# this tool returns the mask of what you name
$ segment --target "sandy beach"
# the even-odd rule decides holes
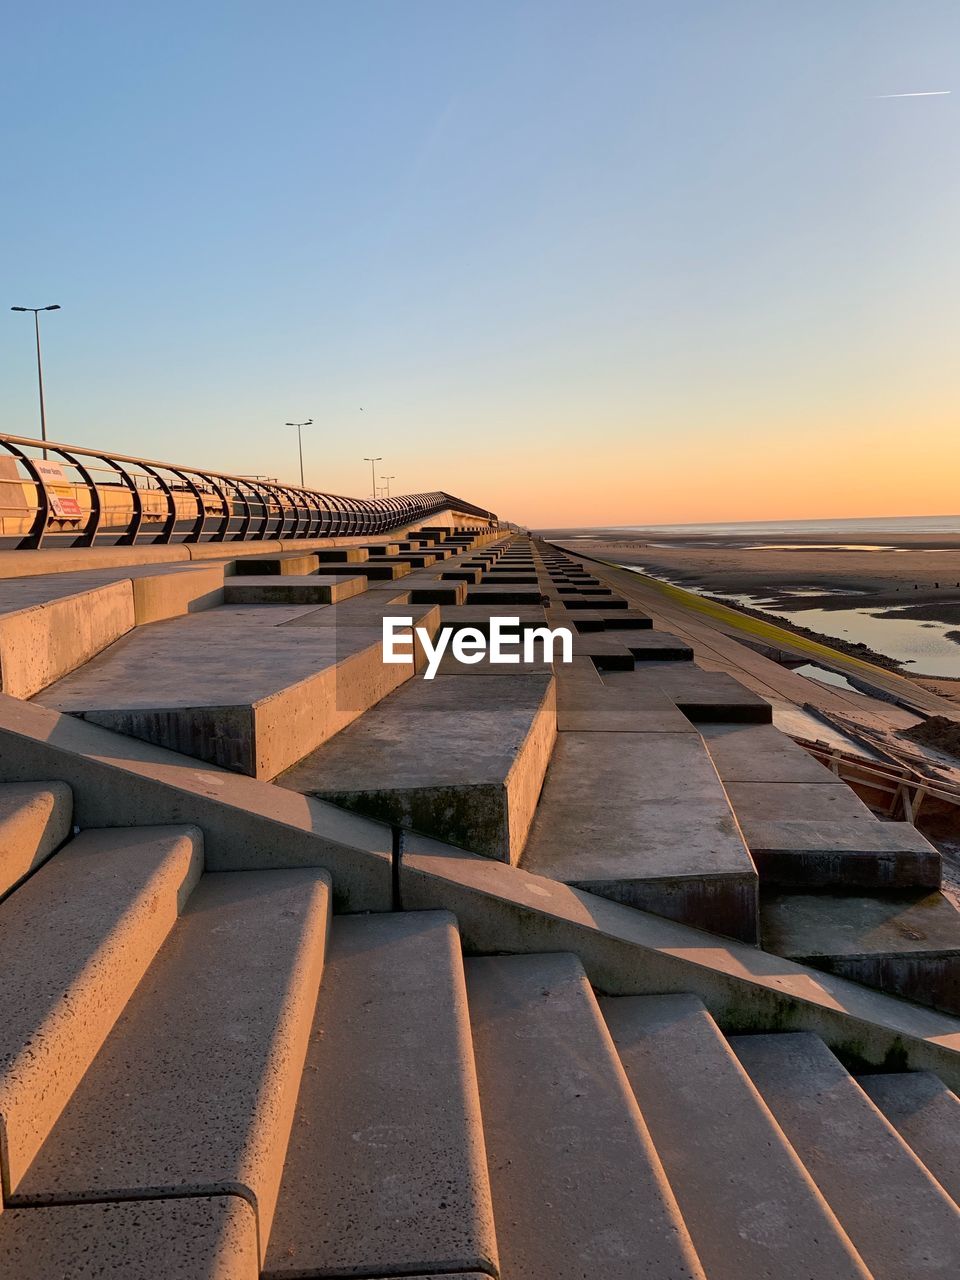
[[[586,554],[634,568],[744,608],[781,618],[787,626],[849,652],[869,653],[960,706],[960,534],[866,533],[847,543],[826,535],[768,534],[723,536],[667,534],[658,530],[614,530],[554,529],[544,536],[567,539]]]

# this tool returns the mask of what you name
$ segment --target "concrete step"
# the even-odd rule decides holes
[[[137,1280],[257,1280],[258,1267],[255,1212],[250,1204],[237,1195],[210,1197],[171,1198],[9,1209],[0,1216],[0,1273],[21,1280],[90,1280],[97,1276]]]
[[[245,556],[234,561],[234,573],[238,576],[301,576],[315,574],[319,567],[319,554],[315,552],[305,552]]]
[[[317,609],[295,606],[224,606],[140,629],[82,668],[37,696],[41,705],[80,716],[103,726],[263,780],[271,779],[320,745],[414,674],[413,666],[383,663],[382,620],[390,590],[372,613],[365,596]],[[403,611],[433,633],[439,624],[439,612],[424,605]]]
[[[698,734],[687,732],[563,732],[558,737],[521,865],[526,870],[644,910],[749,942],[758,940],[757,876],[721,785]]]
[[[692,663],[663,664],[638,662],[632,673],[606,672],[603,680],[627,697],[631,687],[642,691],[644,686],[657,688],[668,696],[693,723],[772,723],[772,708],[770,704],[726,673],[702,670]]]
[[[768,892],[761,895],[761,933],[764,950],[954,1014],[960,1014],[960,911],[941,893],[851,894]]]
[[[838,777],[772,724],[703,724],[700,731],[723,783],[795,783],[836,785]]]
[[[322,971],[329,917],[329,877],[321,870],[208,873],[201,880],[183,914],[45,1142],[16,1193],[15,1203],[33,1205],[173,1196],[241,1195],[256,1208],[261,1252],[268,1239]]]
[[[445,911],[335,917],[264,1273],[266,1280],[308,1275],[404,1275],[452,1268],[496,1273],[497,1253],[460,947],[455,918]]]
[[[703,1280],[704,1275],[657,1154],[578,958],[567,953],[468,959],[465,968],[502,1275],[571,1280],[602,1276],[605,1280],[635,1280],[640,1275],[663,1280]]]
[[[960,1211],[819,1037],[809,1032],[735,1037],[730,1042],[749,1075],[876,1280],[947,1280],[956,1276],[960,1244]]]
[[[227,580],[224,585],[224,603],[232,605],[264,605],[271,604],[298,605],[338,603],[366,591],[367,581],[365,576],[345,577],[323,574],[308,575],[246,576]]]
[[[85,831],[45,863],[0,905],[0,1110],[4,1140],[0,1147],[4,1194],[16,1191],[28,1167],[172,928],[202,869],[202,837],[194,827],[146,827]]]
[[[73,808],[72,790],[64,783],[55,781],[38,783],[5,783],[0,786],[0,898],[7,893],[44,862],[69,836],[72,828]]]
[[[713,1280],[870,1280],[869,1273],[702,1002],[693,995],[606,998],[600,1005],[632,1088],[707,1275]]]
[[[918,1157],[955,1203],[960,1203],[960,1100],[933,1072],[918,1072],[867,1075],[858,1077],[859,1085]]]
[[[539,605],[541,601],[541,591],[539,586],[493,584],[486,582],[475,585],[468,585],[465,603],[469,605]]]
[[[414,679],[277,779],[279,785],[336,803],[376,819],[422,832],[488,857],[516,863],[525,844],[556,734],[556,694],[551,674],[441,675],[431,681]]]
[[[594,611],[579,611],[573,621],[577,630],[582,634],[592,631],[604,630],[608,627],[617,630],[651,630],[653,626],[651,618],[647,615],[628,609],[606,613],[601,609]]]
[[[662,631],[642,629],[621,629],[611,624],[602,634],[609,639],[625,646],[632,654],[635,660],[641,662],[660,662],[675,661],[690,662],[693,658],[693,650],[687,643],[674,636]]]
[[[842,819],[819,815],[819,804],[813,803],[826,788],[817,786],[810,797],[809,818],[756,817],[736,810],[743,834],[764,885],[805,890],[866,888],[884,891],[940,889],[942,868],[941,855],[911,823],[880,821],[872,817]]]
[[[355,564],[366,563],[373,554],[390,554],[385,551],[377,551],[371,546],[354,546],[325,549],[319,550],[316,554],[321,565],[334,564]]]

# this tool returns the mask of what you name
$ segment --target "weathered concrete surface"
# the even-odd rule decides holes
[[[429,586],[413,586],[410,590],[410,598],[412,603],[431,603],[447,605],[459,605],[465,602],[468,583],[462,582],[453,582],[443,583],[437,582]]]
[[[454,918],[447,912],[335,918],[264,1273],[265,1277],[394,1273],[450,1267],[496,1272],[497,1252],[460,947]]]
[[[596,732],[669,732],[696,733],[696,728],[666,695],[649,686],[625,699],[618,691],[603,684],[591,660],[575,659],[573,664],[557,664],[555,669],[558,683],[558,730],[563,731]],[[588,663],[593,679],[582,665],[584,661]]]
[[[934,1074],[927,1072],[867,1075],[858,1077],[857,1082],[956,1204],[960,1201],[960,1099]]]
[[[701,670],[693,664],[681,663],[666,665],[659,663],[638,663],[632,673],[609,672],[604,675],[605,682],[624,693],[632,682],[637,689],[647,684],[660,689],[695,723],[725,722],[730,723],[772,723],[772,708],[769,703],[723,672]]]
[[[477,959],[466,961],[468,992],[502,1271],[505,1276],[549,1276],[553,1280],[577,1280],[586,1275],[622,1280],[646,1273],[661,1280],[698,1280],[704,1276],[657,1155],[579,961],[571,954]]]
[[[814,814],[819,821],[840,827],[849,823],[879,823],[870,810],[845,783],[834,777],[825,783],[819,777],[815,783],[797,782],[739,782],[725,779],[725,786],[735,811],[743,823],[760,824],[770,821],[787,822],[808,820]]]
[[[79,592],[74,595],[62,594],[25,607],[17,605],[0,614],[0,683],[4,692],[19,698],[28,698],[86,662],[135,627],[133,590],[129,579]]]
[[[701,733],[723,783],[772,783],[837,784],[837,776],[773,725],[714,724],[702,726]],[[809,816],[809,808],[802,816]]]
[[[875,1280],[953,1280],[960,1251],[960,1211],[819,1038],[809,1034],[735,1036],[732,1046],[786,1135],[834,1211]]]
[[[724,1031],[750,1031],[775,1025],[792,1030],[813,1030],[837,1050],[874,1067],[894,1060],[910,1069],[935,1070],[949,1085],[960,1084],[960,1020],[761,951],[491,860],[460,851],[424,837],[410,836],[401,867],[401,894],[404,910],[449,909],[456,914],[466,952],[475,954],[573,952],[579,956],[594,987],[611,995],[687,992],[699,995]]]
[[[600,1007],[709,1280],[871,1280],[866,1268],[701,1001],[690,995],[606,998]]]
[[[413,675],[413,667],[382,662],[382,627],[350,624],[350,617],[328,606],[318,611],[330,615],[331,626],[297,629],[281,625],[312,610],[290,606],[228,606],[138,630],[79,671],[41,693],[37,700],[44,706],[79,715],[92,722],[258,778],[269,779],[299,760]],[[439,615],[425,615],[419,625],[435,628]]]
[[[698,735],[687,733],[627,733],[565,732],[559,735],[522,862],[525,869],[628,904],[753,943],[757,940],[757,875],[721,786]]]
[[[0,905],[0,1097],[2,1130],[3,1186],[14,1190],[173,926],[203,867],[202,836],[192,826],[85,831],[30,877]]]
[[[133,1280],[258,1280],[258,1266],[255,1213],[253,1207],[238,1195],[62,1205],[24,1209],[10,1208],[0,1216],[0,1272],[18,1280],[102,1280],[106,1277]]]
[[[556,734],[555,689],[551,675],[442,676],[432,681],[413,680],[279,778],[279,785],[327,799],[380,820],[424,832],[486,856],[516,862],[525,843]]]
[[[41,865],[59,845],[66,840],[72,829],[73,801],[71,789],[62,781],[40,783],[0,783],[0,896],[6,894],[27,875]]]
[[[863,820],[798,819],[758,821],[737,813],[743,833],[763,883],[796,888],[871,888],[883,890],[905,889],[938,889],[941,881],[941,855],[914,826],[905,822],[882,822],[871,817]],[[828,788],[816,787],[817,793]]]
[[[226,582],[224,589],[224,599],[227,604],[238,605],[282,604],[287,605],[302,605],[335,603],[363,593],[368,581],[364,576],[349,577],[321,574],[300,576],[290,575],[263,576],[245,575]]]
[[[261,1252],[269,1236],[323,965],[329,917],[329,879],[323,871],[294,870],[204,875],[166,945],[162,948],[21,1183],[15,1200],[22,1204],[177,1195],[241,1194],[256,1207]]]
[[[203,830],[205,863],[208,870],[241,870],[306,866],[327,868],[335,878],[335,903],[338,911],[382,911],[391,909],[391,834],[383,825],[323,802],[254,780],[64,715],[0,695],[0,779],[7,781],[41,781],[53,775],[73,787],[75,820],[82,828],[115,825],[194,823]]]
[[[317,573],[319,565],[319,557],[317,553],[286,553],[279,556],[263,555],[252,555],[236,560],[234,569],[235,575],[288,575],[301,576]]]
[[[373,547],[365,546],[363,547],[348,547],[320,550],[316,554],[320,564],[338,563],[345,564],[354,564],[367,562],[372,554],[390,554],[385,547],[377,552]]]
[[[638,628],[621,628],[609,625],[602,634],[612,641],[620,643],[629,649],[637,661],[677,661],[690,662],[693,657],[693,650],[687,643],[665,632]]]
[[[851,894],[765,894],[761,900],[761,927],[763,946],[770,951],[951,1013],[960,1013],[960,913],[945,895],[935,892],[921,895],[905,894],[858,896]]]
[[[504,585],[484,583],[467,586],[466,605],[539,605],[541,601],[541,592],[539,586]]]

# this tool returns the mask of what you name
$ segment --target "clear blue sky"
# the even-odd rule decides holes
[[[885,488],[899,472],[903,512],[946,509],[919,469],[907,486],[900,445],[910,425],[933,450],[956,449],[958,402],[960,4],[880,0],[696,0],[499,3],[495,0],[353,0],[347,3],[54,3],[6,7],[1,71],[3,306],[0,316],[0,421],[6,431],[33,434],[37,418],[31,323],[7,306],[62,304],[43,324],[51,436],[221,468],[296,476],[295,438],[284,419],[311,415],[319,424],[305,440],[308,483],[350,494],[366,491],[372,449],[403,491],[445,487],[524,520],[581,522],[894,513]],[[793,478],[758,501],[760,455],[780,468],[800,439],[806,443]],[[873,439],[887,467],[863,491],[854,456]],[[839,435],[843,488],[822,485]],[[878,95],[943,88],[953,96],[886,100]]]

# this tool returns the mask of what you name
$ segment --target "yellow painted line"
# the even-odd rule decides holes
[[[775,642],[784,647],[792,647],[836,664],[863,671],[875,678],[879,676],[915,687],[908,678],[864,660],[834,650],[828,646],[798,635],[773,623],[758,620],[731,607],[629,568],[625,569],[617,563],[598,559],[597,562],[622,571],[642,580],[644,584],[691,611],[723,622],[737,630],[769,642]]]

